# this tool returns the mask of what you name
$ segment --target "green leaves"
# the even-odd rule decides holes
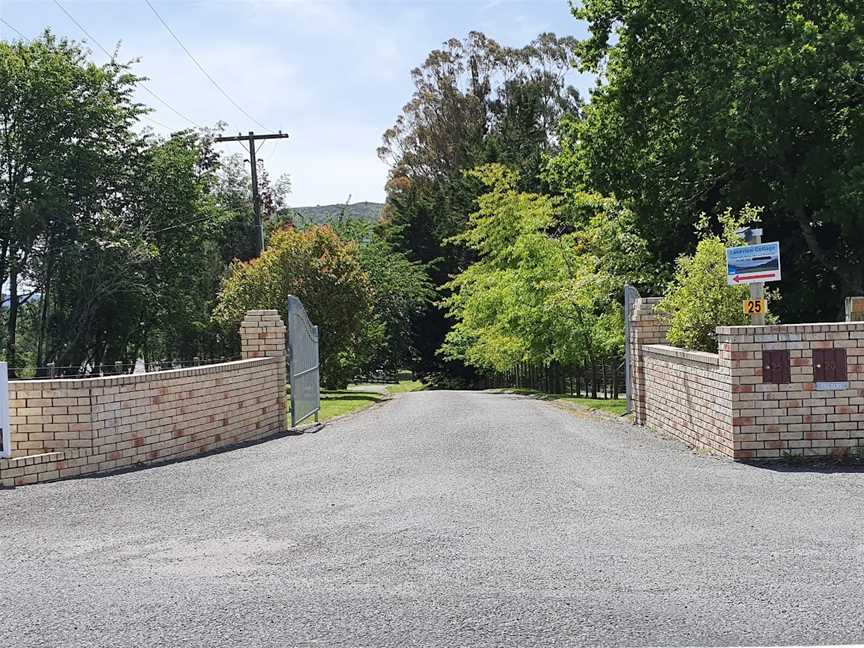
[[[499,165],[488,165],[472,171],[489,189],[478,200],[479,210],[470,216],[469,228],[459,239],[478,253],[478,260],[444,287],[454,292],[444,303],[456,322],[441,350],[446,357],[457,358],[482,369],[504,371],[523,361],[538,364],[591,362],[619,354],[623,346],[623,319],[619,299],[624,284],[637,278],[644,269],[645,244],[632,232],[632,216],[612,199],[576,192],[567,199],[517,191],[518,175]]]
[[[359,262],[369,278],[372,295],[372,305],[373,317],[367,322],[365,340],[362,345],[362,370],[366,373],[382,369],[395,371],[410,365],[416,358],[416,348],[411,329],[412,321],[417,317],[436,299],[437,295],[423,265],[409,260],[405,254],[397,251],[383,237],[379,227],[375,227],[368,221],[345,219],[334,224],[334,229],[343,239],[356,241],[359,247]]]
[[[460,236],[469,228],[468,215],[476,209],[475,199],[485,192],[476,175],[467,172],[486,163],[496,163],[514,170],[521,191],[540,193],[545,182],[541,175],[547,156],[557,152],[556,126],[562,115],[579,113],[580,101],[577,92],[567,84],[567,73],[573,64],[573,38],[542,34],[523,48],[506,47],[475,31],[463,40],[451,39],[441,49],[431,52],[424,64],[412,73],[416,90],[392,128],[385,132],[379,154],[391,167],[385,216],[388,239],[411,259],[424,264],[438,289],[474,262],[475,254],[470,241]],[[417,366],[427,371],[440,369],[440,356],[435,353],[452,324],[440,309],[432,307],[413,320],[412,327],[421,359]],[[450,369],[465,369],[451,365]]]
[[[691,231],[695,214],[706,212],[714,218],[728,208],[739,209],[748,203],[763,205],[766,236],[779,239],[790,260],[784,270],[796,318],[835,317],[844,294],[860,294],[864,288],[864,223],[859,216],[864,147],[864,15],[857,0],[802,0],[794,2],[764,2],[757,0],[585,0],[574,14],[587,22],[591,35],[576,48],[584,67],[601,75],[581,123],[564,125],[561,155],[550,168],[550,178],[561,186],[587,188],[617,197],[635,212],[640,233],[649,240],[657,269],[670,265],[679,254],[691,252],[697,242]]]
[[[681,256],[677,263],[675,276],[669,290],[656,310],[664,314],[669,326],[666,339],[673,345],[688,349],[717,353],[717,342],[715,330],[717,326],[745,325],[749,322],[747,315],[743,313],[742,300],[747,298],[748,290],[743,286],[728,286],[726,278],[725,245],[717,236],[701,240],[693,256]]]
[[[357,355],[363,352],[362,344],[367,323],[372,317],[372,291],[369,280],[360,263],[356,244],[343,242],[329,226],[314,226],[302,231],[287,227],[273,234],[261,256],[249,262],[235,262],[221,292],[213,317],[229,334],[236,334],[237,328],[249,309],[276,309],[287,323],[287,295],[294,294],[302,300],[311,320],[320,327],[320,355],[323,385],[340,389],[354,376],[359,364]]]

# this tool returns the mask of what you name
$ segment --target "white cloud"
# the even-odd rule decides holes
[[[368,155],[339,151],[322,151],[318,153],[287,156],[287,165],[291,170],[292,194],[289,198],[290,204],[300,206],[340,203],[346,201],[351,195],[351,202],[366,201],[383,202],[385,197],[384,188],[387,176],[387,168],[374,153]]]

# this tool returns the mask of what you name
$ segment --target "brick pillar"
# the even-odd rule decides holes
[[[277,310],[252,310],[247,312],[246,316],[240,326],[241,346],[242,359],[247,359],[263,357],[277,357],[281,360],[278,365],[278,387],[279,393],[278,400],[282,417],[286,416],[287,369],[286,328]]]
[[[632,377],[634,386],[633,403],[637,423],[644,426],[646,419],[646,394],[644,362],[642,348],[647,345],[665,343],[667,328],[653,308],[661,301],[659,297],[639,298],[634,304],[631,319],[631,357],[633,361]]]

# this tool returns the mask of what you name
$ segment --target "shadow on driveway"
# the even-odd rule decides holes
[[[827,461],[823,458],[814,458],[814,460],[792,460],[768,461],[757,461],[741,462],[746,465],[775,472],[790,473],[818,473],[822,474],[843,473],[864,473],[864,462],[852,459],[841,461]]]

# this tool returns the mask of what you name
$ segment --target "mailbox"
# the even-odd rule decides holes
[[[791,369],[790,352],[787,350],[762,351],[762,371],[763,383],[772,384],[784,384],[791,383]]]
[[[814,381],[818,390],[832,390],[848,388],[847,349],[840,348],[836,349],[813,349],[813,363]]]

